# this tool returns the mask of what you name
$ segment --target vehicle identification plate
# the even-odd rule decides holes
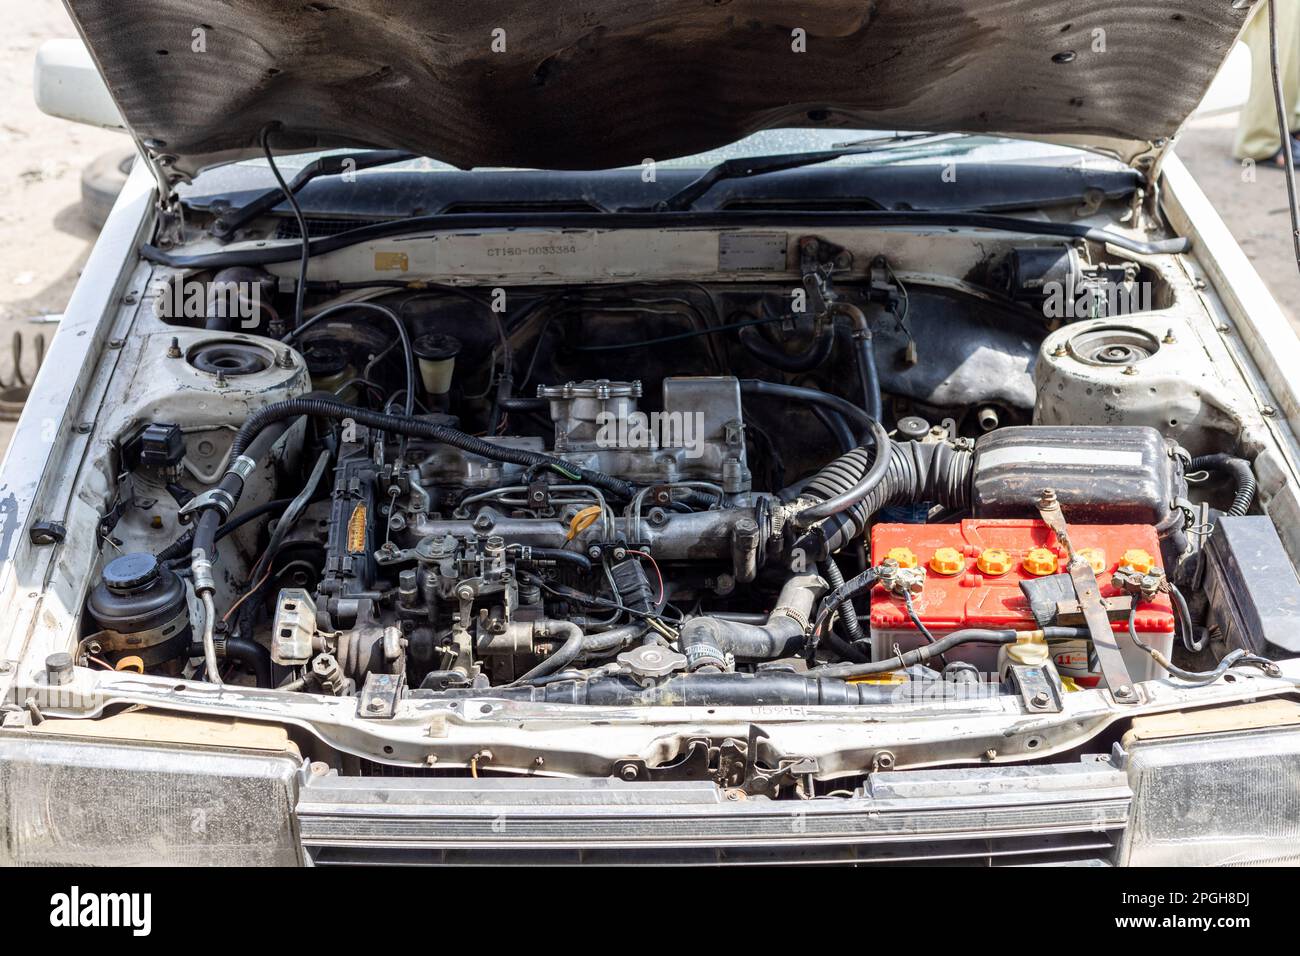
[[[720,272],[735,271],[786,271],[787,265],[788,237],[786,233],[762,232],[725,232],[719,235],[718,267]]]

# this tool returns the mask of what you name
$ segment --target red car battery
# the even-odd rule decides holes
[[[1023,581],[1065,571],[1066,551],[1049,528],[1037,519],[971,519],[949,524],[877,524],[871,532],[871,553],[874,564],[892,556],[905,566],[925,569],[925,588],[912,598],[915,614],[936,639],[965,628],[1032,630],[1038,627],[1019,584]],[[1146,525],[1070,525],[1070,537],[1076,551],[1086,556],[1096,571],[1103,598],[1126,593],[1111,582],[1112,575],[1121,563],[1144,570],[1158,565],[1159,543],[1155,529]],[[870,623],[875,660],[881,660],[926,643],[910,619],[903,600],[877,585],[871,593]],[[1134,627],[1144,642],[1168,655],[1172,650],[1175,618],[1169,596],[1159,593],[1154,601],[1138,604]],[[1082,686],[1096,685],[1101,675],[1089,667],[1090,642],[1082,640],[1053,645],[1052,654],[1059,672]],[[1136,681],[1163,677],[1164,669],[1127,638],[1127,620],[1112,621],[1113,630],[1124,635],[1120,642],[1130,674]],[[973,643],[962,645],[945,655],[947,661],[965,661],[990,674],[997,669],[998,646]]]

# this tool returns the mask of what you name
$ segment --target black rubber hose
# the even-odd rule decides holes
[[[216,534],[226,515],[232,512],[243,491],[244,481],[236,471],[227,470],[215,488],[229,498],[229,506],[224,513],[216,507],[203,508],[196,523],[192,545],[195,552],[202,552],[210,562],[216,559]],[[239,443],[239,433],[232,445],[229,459],[233,467],[239,457],[244,456],[256,463],[266,458],[272,447],[284,433],[297,415],[287,415],[277,419],[270,420],[243,443]],[[201,583],[201,578],[196,577],[196,586]]]
[[[845,630],[846,635],[850,641],[858,641],[864,638],[857,612],[851,597],[845,597],[836,607]],[[822,564],[822,572],[833,593],[845,585],[845,580],[837,563],[833,558],[827,558]]]
[[[228,636],[217,641],[219,648],[225,647],[220,653],[223,658],[244,664],[255,676],[256,686],[266,688],[272,687],[272,674],[270,653],[266,648],[252,640],[235,636]],[[189,657],[204,657],[203,643],[195,643],[190,648]]]
[[[589,558],[584,554],[557,548],[533,547],[528,549],[529,560],[532,564],[541,563],[565,564],[588,573],[592,568],[592,564]]]
[[[251,415],[237,433],[232,444],[232,458],[239,456],[259,432],[273,422],[301,415],[338,419],[350,419],[358,423],[396,434],[424,438],[450,445],[486,459],[525,466],[539,466],[552,469],[568,477],[581,479],[625,499],[633,498],[636,489],[631,483],[603,473],[581,468],[554,457],[488,442],[452,428],[422,419],[398,416],[359,408],[333,400],[301,398],[288,400],[262,407]]]
[[[284,498],[270,501],[241,513],[220,526],[216,533],[215,540],[219,541],[244,525],[271,512],[285,508],[293,499]],[[194,531],[191,529],[156,555],[159,561],[175,560],[183,557],[187,557],[192,549]]]
[[[855,427],[860,440],[865,440],[872,432],[875,421],[861,409],[845,399],[818,390],[751,379],[741,379],[740,384],[742,394],[760,397],[766,397],[820,405],[838,414]]]
[[[870,417],[878,421],[882,414],[882,399],[880,381],[877,367],[872,334],[868,332],[855,334],[856,353],[860,384],[863,395],[863,403],[864,409]]]
[[[329,307],[318,313],[309,320],[293,329],[280,340],[288,343],[323,321],[345,311],[356,310],[373,312],[389,319],[394,326],[403,351],[406,385],[406,394],[404,398],[405,415],[413,415],[415,398],[415,386],[418,379],[416,362],[412,342],[401,317],[396,311],[377,303],[362,301],[351,301]]]
[[[858,442],[852,431],[841,416],[822,405],[813,405],[810,409],[831,435],[834,439],[842,452],[847,452],[858,446]]]
[[[856,305],[845,301],[834,301],[830,307],[833,314],[846,316],[852,323],[852,336],[855,344],[854,351],[864,411],[871,419],[878,421],[882,418],[882,396],[871,328],[864,311]]]
[[[807,553],[819,560],[845,546],[863,531],[882,507],[894,504],[929,502],[951,509],[969,508],[973,454],[944,443],[891,443],[883,479],[863,498],[820,524],[801,544]],[[868,452],[856,449],[829,465],[804,486],[802,494],[827,499],[842,495],[859,483],[870,467]],[[820,545],[810,539],[813,534],[821,539]]]
[[[985,643],[999,645],[1015,644],[1020,637],[1016,630],[964,629],[952,633],[931,643],[881,661],[862,664],[846,664],[826,665],[811,669],[806,672],[809,677],[848,679],[904,669],[933,659],[958,646],[968,643]],[[1068,640],[1088,638],[1087,628],[1057,627],[1043,628],[1045,640]]]
[[[268,688],[272,687],[271,659],[268,649],[254,641],[241,637],[227,636],[224,641],[226,658],[242,663],[254,673],[258,687]]]
[[[647,625],[638,623],[593,634],[585,634],[575,623],[564,621],[554,621],[547,624],[549,636],[565,635],[565,641],[559,649],[551,654],[512,684],[526,684],[563,670],[578,659],[591,655],[603,653],[620,647],[627,641],[644,634]]]
[[[727,669],[728,655],[741,660],[774,660],[801,655],[806,643],[806,627],[817,601],[825,591],[825,582],[814,573],[791,577],[783,587],[776,603],[765,624],[755,625],[708,616],[693,617],[683,624],[678,635],[679,646],[691,671]]]
[[[742,345],[753,355],[766,364],[785,372],[794,373],[808,372],[822,365],[829,358],[834,342],[834,327],[828,323],[822,328],[808,348],[799,354],[791,355],[766,339],[756,326],[750,325],[739,329],[738,337]]]
[[[1244,516],[1248,511],[1256,495],[1257,485],[1250,463],[1243,459],[1223,454],[1212,454],[1192,458],[1187,470],[1191,472],[1204,470],[1215,471],[1229,475],[1235,483],[1234,501],[1227,512],[1228,516]]]
[[[505,411],[539,411],[546,410],[550,405],[549,399],[525,397],[504,397],[499,400],[499,407]]]
[[[885,478],[890,466],[893,444],[883,426],[872,421],[874,454],[870,465],[863,468],[855,483],[836,494],[823,498],[818,503],[799,512],[795,517],[795,524],[801,528],[807,528],[821,521],[839,514],[859,504],[878,487]],[[838,464],[851,457],[856,464],[867,454],[866,449],[857,449],[833,463],[823,472],[836,469]],[[824,483],[819,487],[826,488]]]

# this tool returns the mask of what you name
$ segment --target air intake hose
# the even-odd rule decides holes
[[[947,443],[891,442],[887,447],[889,459],[881,480],[858,501],[814,527],[800,542],[805,554],[819,560],[841,549],[860,534],[884,506],[928,501],[949,508],[969,508],[974,455],[970,451],[956,448]],[[827,466],[804,486],[801,496],[822,501],[835,498],[859,484],[872,467],[872,454],[860,448],[847,453]]]

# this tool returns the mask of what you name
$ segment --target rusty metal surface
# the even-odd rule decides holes
[[[682,155],[721,145],[760,129],[795,126],[1004,132],[1068,139],[1086,136],[1130,144],[1128,158],[1175,131],[1200,100],[1249,14],[1222,0],[1137,0],[1123,4],[1085,0],[736,0],[730,2],[590,0],[504,4],[471,0],[351,0],[347,4],[243,0],[68,0],[68,5],[135,133],[162,142],[181,170],[254,150],[258,129],[280,119],[294,134],[280,136],[282,149],[354,144],[408,148],[456,164],[596,169]]]

